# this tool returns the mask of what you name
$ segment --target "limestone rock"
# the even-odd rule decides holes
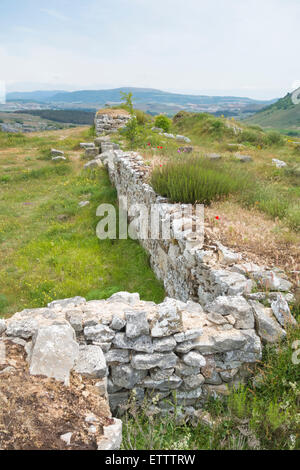
[[[153,344],[151,339],[150,336],[143,335],[137,338],[128,338],[125,333],[116,333],[113,343],[116,348],[123,349],[130,349],[136,351],[142,352],[146,352],[150,353],[153,352]]]
[[[125,320],[121,318],[116,315],[114,315],[111,322],[110,327],[111,328],[114,330],[119,331],[126,327],[126,322]]]
[[[188,366],[193,367],[204,367],[206,364],[206,359],[197,351],[192,351],[188,353],[184,355],[183,355],[182,359],[184,363]]]
[[[272,313],[272,309],[266,308],[258,302],[254,301],[250,301],[251,305],[253,309],[257,327],[257,332],[260,337],[264,343],[274,343],[278,341],[282,338],[286,336],[286,332],[279,325]]]
[[[163,391],[175,390],[175,389],[179,388],[182,383],[182,379],[176,375],[172,375],[166,379],[157,381],[150,377],[145,378],[140,384],[143,388],[146,388]]]
[[[54,378],[57,380],[62,381],[67,385],[69,385],[69,376],[70,372],[78,358],[79,354],[79,346],[75,339],[75,334],[73,328],[69,325],[50,325],[52,326],[41,327],[38,331],[31,356],[30,365],[30,373],[33,375],[42,375]]]
[[[167,353],[163,354],[157,353],[151,354],[135,354],[131,362],[132,366],[136,369],[141,370],[154,369],[152,368],[158,367],[162,369],[171,368],[176,366],[177,356],[173,353]]]
[[[245,294],[251,292],[253,284],[252,280],[246,279],[246,277],[238,273],[231,272],[224,270],[212,270],[211,274],[218,288],[219,293],[223,295],[226,294],[232,296]]]
[[[166,352],[173,351],[177,344],[174,338],[175,337],[168,337],[164,338],[155,338],[153,341],[153,348],[154,352]]]
[[[130,362],[129,351],[125,349],[111,349],[106,355],[105,353],[105,357],[107,364],[111,365],[112,364],[128,363]]]
[[[149,334],[149,325],[147,320],[147,316],[146,312],[140,311],[139,312],[135,311],[126,311],[125,314],[127,323],[126,326],[126,336],[129,338],[135,338],[140,336]]]
[[[112,330],[107,326],[100,324],[99,325],[87,327],[84,328],[84,334],[86,339],[90,341],[95,341],[104,343],[109,342],[110,342],[114,339],[115,335],[115,331]]]
[[[57,300],[52,302],[48,304],[48,308],[55,308],[59,307],[63,308],[70,307],[75,307],[82,304],[86,302],[86,299],[82,297],[77,296],[77,297],[70,298],[61,300]]]
[[[287,302],[282,295],[278,295],[277,300],[273,301],[271,304],[271,308],[274,314],[281,326],[285,327],[289,324],[296,325],[297,323],[295,319],[292,315],[289,306]]]
[[[188,390],[192,390],[198,388],[202,386],[205,380],[205,379],[202,374],[197,374],[199,375],[195,375],[185,376],[184,379],[184,388],[186,388]]]
[[[182,317],[181,312],[178,307],[176,302],[172,299],[166,299],[163,303],[158,306],[158,315],[156,320],[153,325],[151,332],[152,336],[157,338],[171,335],[178,332],[182,329]]]
[[[107,372],[106,361],[103,352],[99,346],[91,345],[81,345],[79,349],[79,356],[76,362],[74,369],[77,373],[87,377],[93,377],[102,378],[106,376]]]
[[[221,315],[232,315],[236,320],[235,328],[240,329],[247,329],[254,328],[254,319],[253,312],[251,307],[244,297],[240,296],[221,296],[217,298],[216,297],[215,301],[206,306],[207,311],[213,313],[217,313]]]
[[[224,264],[229,265],[236,263],[241,260],[242,257],[241,254],[235,253],[231,251],[220,243],[216,244],[218,245],[219,259],[220,263]]]
[[[111,379],[115,385],[127,389],[132,389],[135,385],[143,380],[147,376],[147,371],[143,370],[138,370],[134,369],[131,365],[121,365],[112,367],[111,372]]]
[[[28,339],[32,337],[36,332],[38,328],[38,323],[36,319],[32,318],[26,318],[18,320],[11,318],[7,323],[6,335],[8,336],[19,337],[24,339]]]
[[[118,419],[114,418],[114,423],[108,426],[104,426],[103,431],[103,436],[97,444],[98,446],[98,450],[107,451],[112,451],[119,450],[121,446],[122,442],[122,421]]]
[[[119,292],[112,295],[108,300],[108,302],[121,302],[133,306],[140,302],[140,297],[138,293]]]

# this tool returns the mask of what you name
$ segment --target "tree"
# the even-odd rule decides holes
[[[133,95],[131,92],[127,93],[121,91],[120,93],[121,95],[121,101],[125,102],[124,103],[124,106],[129,112],[132,116],[134,113],[133,108],[133,104],[132,99]]]

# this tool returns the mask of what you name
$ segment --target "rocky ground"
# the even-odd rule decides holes
[[[103,427],[113,424],[108,404],[105,397],[101,397],[95,385],[96,380],[85,378],[73,372],[70,378],[70,383],[68,387],[52,378],[30,375],[25,351],[23,347],[13,341],[8,340],[0,342],[0,449],[8,450],[96,450],[103,435]]]

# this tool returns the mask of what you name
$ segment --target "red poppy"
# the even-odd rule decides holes
[[[220,217],[218,216],[214,217],[217,219],[215,220],[220,220]]]

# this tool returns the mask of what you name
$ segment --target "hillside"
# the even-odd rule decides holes
[[[253,116],[247,119],[247,123],[259,125],[266,128],[287,129],[300,129],[300,105],[293,104],[290,93],[283,98],[272,104],[268,107],[264,109],[259,111]]]
[[[236,116],[242,115],[248,116],[260,109],[270,104],[273,101],[260,101],[244,97],[195,95],[172,93],[154,89],[126,87],[122,88],[103,90],[85,90],[70,92],[65,92],[51,93],[53,92],[8,93],[7,98],[8,101],[6,106],[22,102],[22,106],[29,106],[31,101],[40,104],[44,103],[47,108],[50,104],[53,108],[91,108],[95,109],[102,107],[106,104],[113,104],[120,103],[120,92],[132,92],[134,96],[134,103],[136,108],[152,114],[166,113],[171,116],[182,110],[197,112],[206,112]]]

